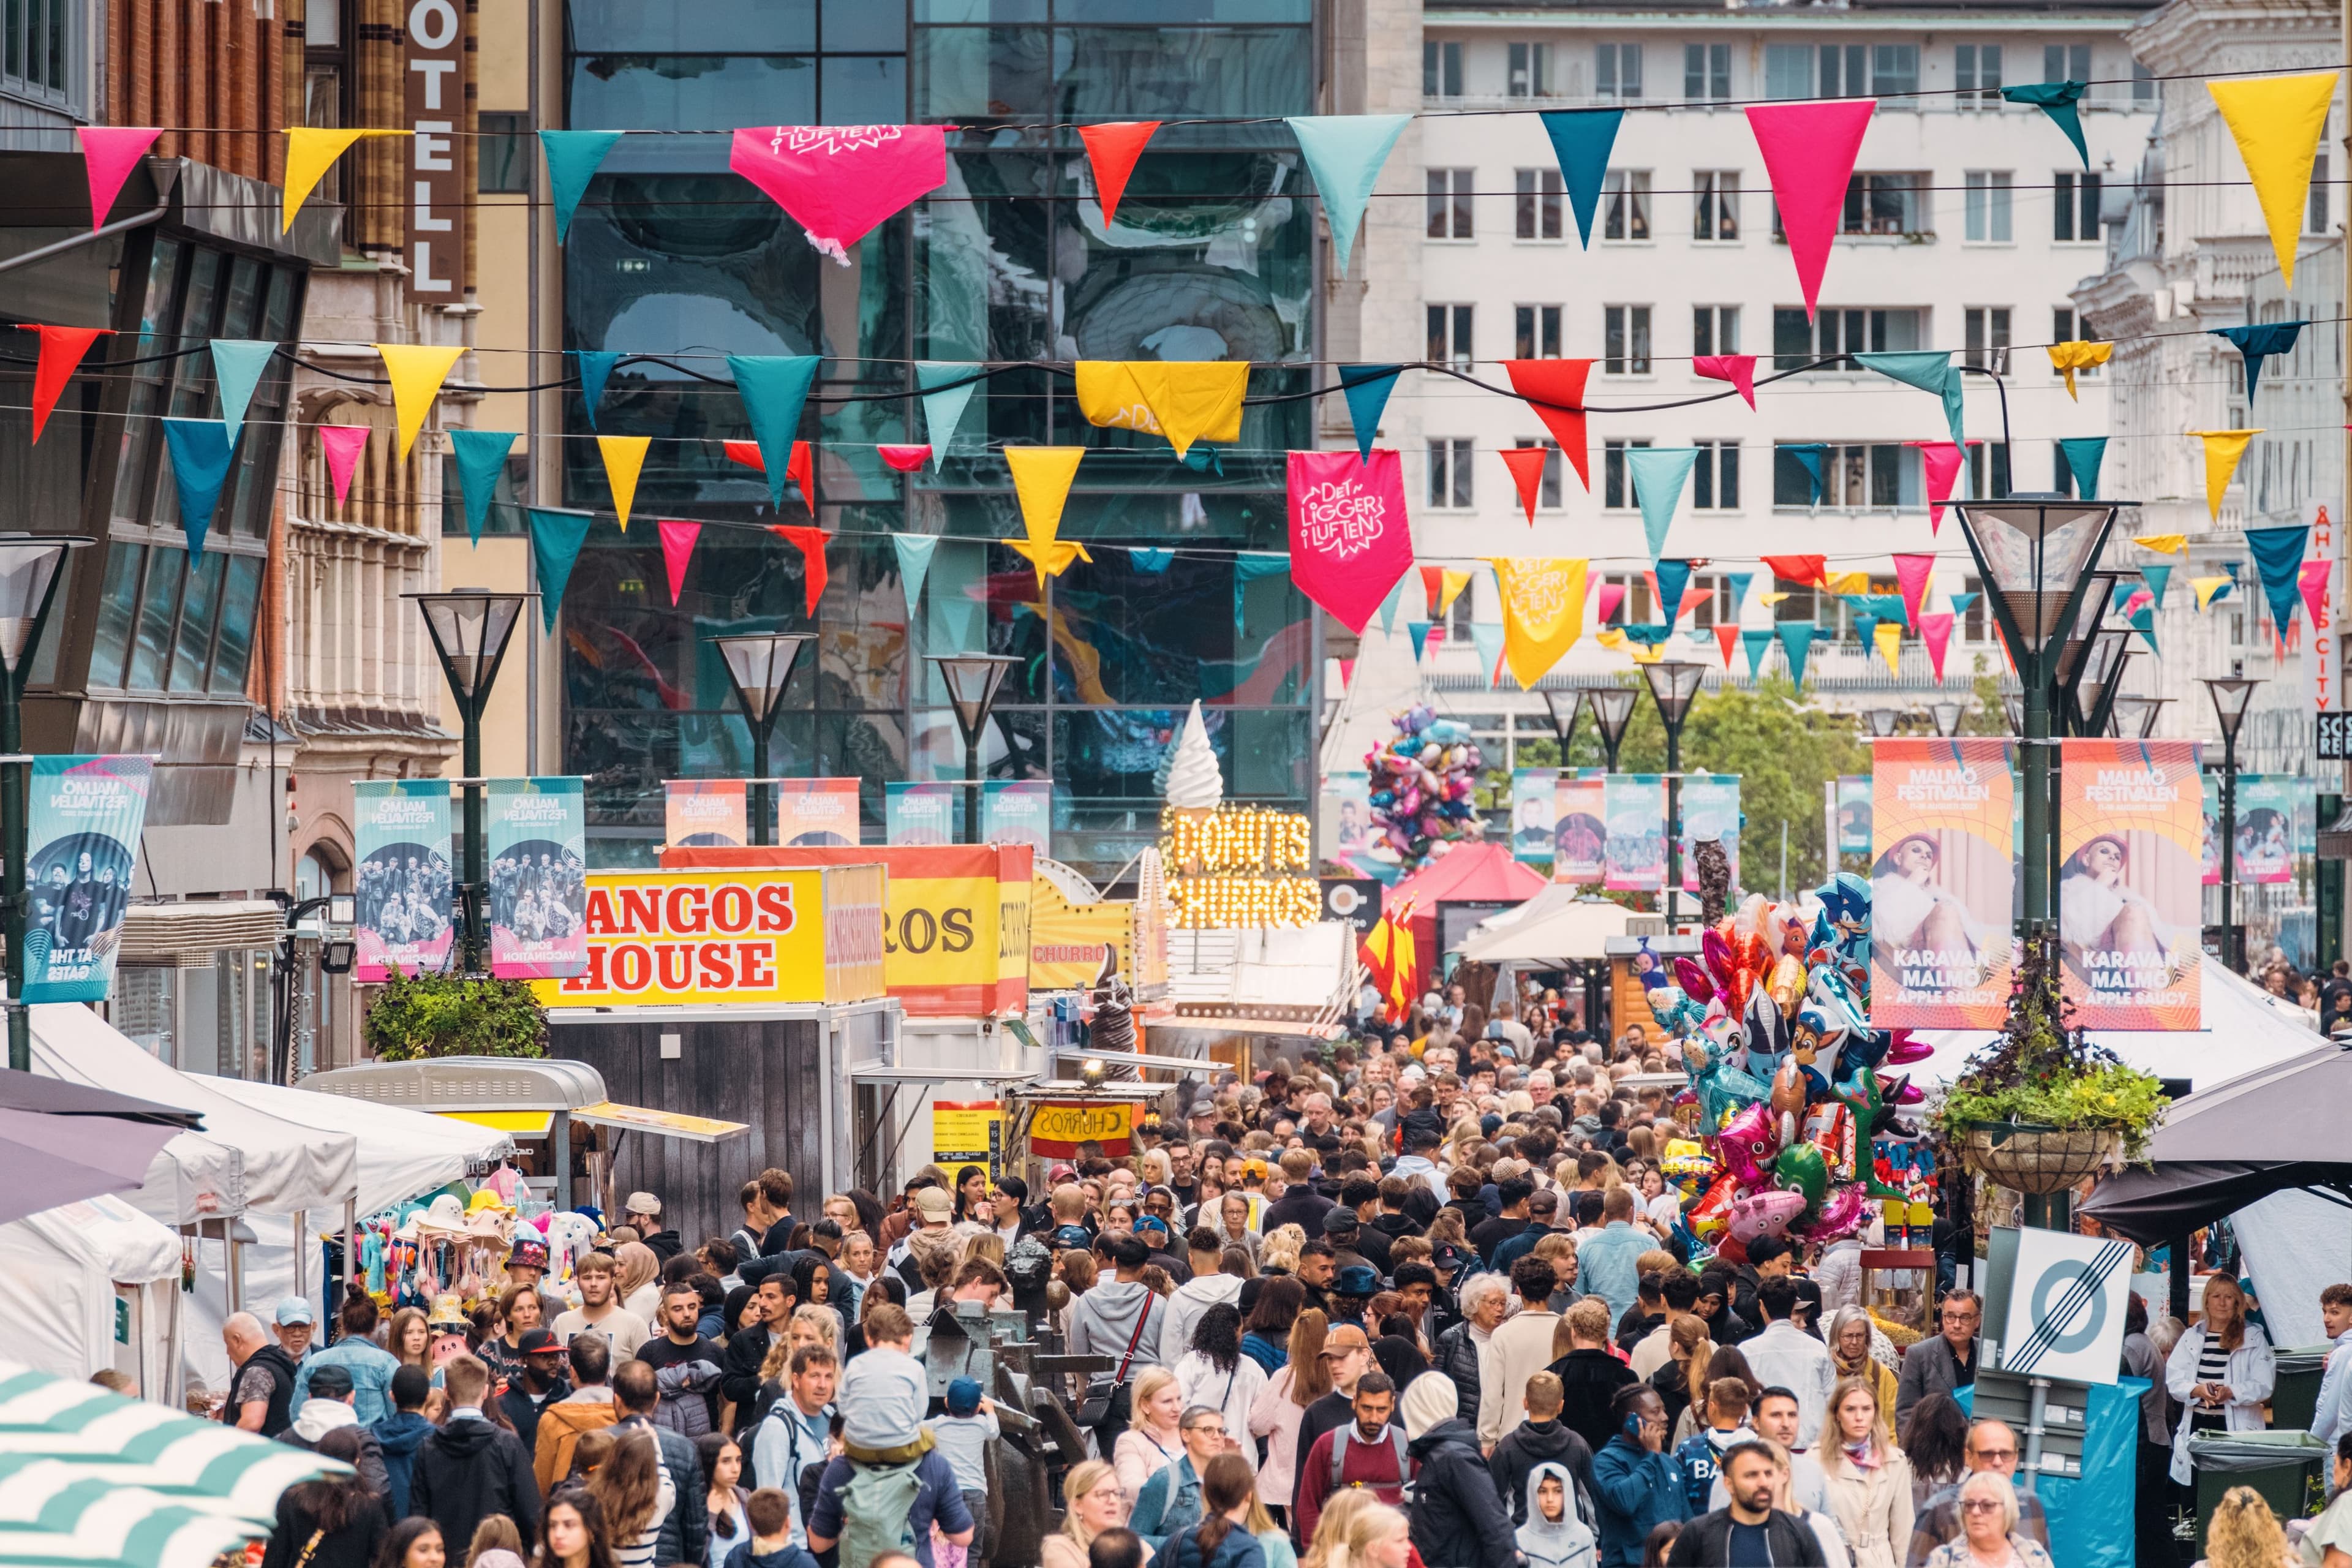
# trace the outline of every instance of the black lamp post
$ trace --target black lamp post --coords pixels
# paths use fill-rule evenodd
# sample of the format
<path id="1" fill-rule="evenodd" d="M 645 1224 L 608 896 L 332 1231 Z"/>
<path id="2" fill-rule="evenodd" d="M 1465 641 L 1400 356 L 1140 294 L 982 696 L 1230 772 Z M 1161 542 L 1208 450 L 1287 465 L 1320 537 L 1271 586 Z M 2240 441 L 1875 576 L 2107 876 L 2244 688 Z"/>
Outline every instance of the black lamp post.
<path id="1" fill-rule="evenodd" d="M 1559 765 L 1563 768 L 1570 766 L 1570 750 L 1583 710 L 1583 691 L 1580 689 L 1547 689 L 1541 692 L 1559 746 Z"/>
<path id="2" fill-rule="evenodd" d="M 2129 658 L 2129 628 L 2113 627 L 2096 633 L 2083 660 L 2071 698 L 2073 734 L 2082 737 L 2096 736 L 2104 732 L 2120 689 L 2121 679 Z"/>
<path id="3" fill-rule="evenodd" d="M 458 888 L 462 909 L 460 962 L 465 973 L 481 973 L 487 958 L 487 934 L 483 900 L 486 890 L 480 727 L 482 715 L 510 637 L 537 595 L 465 588 L 436 593 L 404 595 L 418 604 L 462 721 L 463 879 Z"/>
<path id="4" fill-rule="evenodd" d="M 1898 710 L 1891 708 L 1874 707 L 1863 711 L 1862 716 L 1866 730 L 1873 738 L 1891 738 L 1896 734 L 1900 715 Z"/>
<path id="5" fill-rule="evenodd" d="M 22 754 L 21 704 L 32 655 L 37 651 L 68 552 L 94 542 L 88 537 L 0 532 L 0 852 L 5 852 L 5 869 L 0 869 L 0 898 L 5 899 L 0 931 L 5 931 L 8 1055 L 8 1067 L 18 1071 L 31 1070 L 29 1017 L 23 999 L 27 920 L 26 873 L 29 826 L 27 805 L 30 758 Z"/>
<path id="6" fill-rule="evenodd" d="M 1967 712 L 1967 704 L 1957 700 L 1942 699 L 1929 704 L 1930 714 L 1937 735 L 1942 738 L 1954 738 L 1958 735 Z"/>
<path id="7" fill-rule="evenodd" d="M 965 745 L 965 784 L 969 793 L 962 843 L 976 844 L 981 841 L 981 738 L 989 712 L 1004 679 L 1018 659 L 1011 656 L 961 654 L 927 656 L 938 669 L 957 718 Z"/>
<path id="8" fill-rule="evenodd" d="M 1680 734 L 1690 708 L 1703 683 L 1706 667 L 1695 661 L 1662 660 L 1642 666 L 1665 730 L 1667 743 L 1667 889 L 1664 902 L 1670 934 L 1676 917 L 1682 880 L 1680 837 Z"/>
<path id="9" fill-rule="evenodd" d="M 2221 907 L 2224 963 L 2234 972 L 2243 973 L 2242 934 L 2236 921 L 2234 897 L 2236 874 L 2235 855 L 2235 823 L 2236 742 L 2257 680 L 2242 676 L 2242 665 L 2234 664 L 2231 677 L 2205 679 L 2222 735 L 2224 751 L 2221 793 Z"/>
<path id="10" fill-rule="evenodd" d="M 2053 495 L 2013 495 L 2004 500 L 1953 502 L 2004 638 L 2020 671 L 2021 690 L 2023 923 L 2027 934 L 2040 934 L 2051 919 L 2051 700 L 2057 657 L 2092 588 L 2093 569 L 2123 502 L 2071 500 Z"/>
<path id="11" fill-rule="evenodd" d="M 2004 715 L 2012 736 L 2021 737 L 2024 732 L 2024 720 L 2023 699 L 2020 694 L 2011 693 L 2004 695 L 2002 700 Z"/>
<path id="12" fill-rule="evenodd" d="M 2167 698 L 2118 694 L 2111 703 L 2111 729 L 2120 738 L 2147 739 L 2152 737 L 2160 720 L 2162 707 L 2171 700 Z"/>
<path id="13" fill-rule="evenodd" d="M 748 834 L 751 846 L 766 846 L 770 841 L 773 814 L 770 805 L 771 740 L 794 667 L 803 647 L 815 639 L 813 634 L 757 633 L 709 638 L 719 650 L 737 699 L 746 719 L 751 741 L 751 777 L 747 795 Z"/>
<path id="14" fill-rule="evenodd" d="M 1633 688 L 1612 686 L 1584 689 L 1583 697 L 1590 705 L 1604 750 L 1606 772 L 1613 773 L 1619 771 L 1619 752 L 1639 695 Z"/>

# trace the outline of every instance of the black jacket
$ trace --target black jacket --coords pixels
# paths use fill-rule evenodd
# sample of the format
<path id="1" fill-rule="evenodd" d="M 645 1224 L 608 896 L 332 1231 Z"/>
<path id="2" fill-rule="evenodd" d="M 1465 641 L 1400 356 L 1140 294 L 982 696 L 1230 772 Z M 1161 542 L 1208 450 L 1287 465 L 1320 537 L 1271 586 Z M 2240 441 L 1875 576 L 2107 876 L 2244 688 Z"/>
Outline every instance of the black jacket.
<path id="1" fill-rule="evenodd" d="M 1560 1379 L 1563 1391 L 1562 1421 L 1580 1436 L 1595 1455 L 1614 1436 L 1617 1425 L 1612 1415 L 1612 1404 L 1619 1389 L 1640 1381 L 1628 1365 L 1605 1351 L 1578 1348 L 1551 1363 L 1547 1369 Z"/>
<path id="2" fill-rule="evenodd" d="M 736 1330 L 729 1339 L 722 1362 L 719 1392 L 723 1400 L 731 1402 L 735 1408 L 735 1424 L 738 1434 L 746 1430 L 752 1419 L 762 1380 L 760 1373 L 771 1344 L 771 1334 L 765 1323 Z"/>
<path id="3" fill-rule="evenodd" d="M 390 1528 L 383 1498 L 370 1498 L 357 1510 L 355 1515 L 341 1530 L 323 1534 L 308 1561 L 308 1568 L 372 1568 L 379 1549 Z M 262 1568 L 294 1568 L 318 1528 L 315 1519 L 294 1500 L 304 1489 L 297 1485 L 279 1496 L 276 1510 L 276 1524 L 262 1557 Z"/>
<path id="4" fill-rule="evenodd" d="M 682 1252 L 682 1242 L 678 1232 L 673 1228 L 661 1230 L 640 1237 L 641 1241 L 651 1249 L 664 1264 Z"/>
<path id="5" fill-rule="evenodd" d="M 1439 1423 L 1409 1446 L 1417 1466 L 1409 1515 L 1412 1542 L 1427 1568 L 1484 1568 L 1513 1563 L 1517 1550 L 1513 1525 L 1481 1453 L 1475 1425 L 1459 1417 Z"/>
<path id="6" fill-rule="evenodd" d="M 543 1398 L 534 1399 L 521 1379 L 513 1380 L 497 1398 L 498 1405 L 513 1427 L 527 1455 L 535 1453 L 540 1415 L 546 1405 L 560 1402 L 573 1391 L 568 1380 L 559 1377 Z"/>
<path id="7" fill-rule="evenodd" d="M 1727 1508 L 1702 1515 L 1686 1522 L 1666 1557 L 1667 1568 L 1712 1568 L 1727 1562 L 1731 1523 Z M 1776 1510 L 1769 1514 L 1765 1527 L 1774 1568 L 1823 1568 L 1824 1555 L 1813 1531 L 1790 1514 Z"/>
<path id="8" fill-rule="evenodd" d="M 684 1563 L 701 1568 L 707 1550 L 707 1486 L 694 1440 L 639 1415 L 631 1415 L 615 1424 L 615 1434 L 642 1431 L 653 1436 L 659 1446 L 661 1463 L 672 1479 L 677 1500 L 657 1532 L 654 1561 L 658 1565 Z"/>
<path id="9" fill-rule="evenodd" d="M 1433 1369 L 1444 1373 L 1457 1389 L 1457 1415 L 1475 1424 L 1481 1394 L 1479 1349 L 1469 1320 L 1465 1318 L 1442 1331 L 1436 1339 Z"/>
<path id="10" fill-rule="evenodd" d="M 537 1542 L 542 1504 L 532 1468 L 532 1458 L 515 1435 L 484 1419 L 455 1418 L 419 1447 L 411 1470 L 411 1516 L 431 1518 L 440 1529 L 444 1541 L 469 1542 L 481 1520 L 503 1513 L 514 1521 L 527 1551 Z"/>
<path id="11" fill-rule="evenodd" d="M 293 1396 L 298 1369 L 294 1361 L 280 1346 L 268 1343 L 233 1371 L 229 1381 L 230 1397 L 221 1407 L 220 1417 L 225 1424 L 236 1426 L 241 1410 L 235 1399 L 235 1390 L 247 1368 L 258 1365 L 267 1369 L 272 1377 L 272 1390 L 258 1436 L 274 1439 L 292 1424 Z"/>
<path id="12" fill-rule="evenodd" d="M 1530 1419 L 1513 1429 L 1497 1444 L 1487 1462 L 1497 1492 L 1508 1504 L 1515 1523 L 1525 1523 L 1527 1480 L 1538 1463 L 1556 1463 L 1567 1468 L 1580 1489 L 1590 1488 L 1592 1451 L 1584 1438 L 1558 1419 L 1539 1422 Z"/>

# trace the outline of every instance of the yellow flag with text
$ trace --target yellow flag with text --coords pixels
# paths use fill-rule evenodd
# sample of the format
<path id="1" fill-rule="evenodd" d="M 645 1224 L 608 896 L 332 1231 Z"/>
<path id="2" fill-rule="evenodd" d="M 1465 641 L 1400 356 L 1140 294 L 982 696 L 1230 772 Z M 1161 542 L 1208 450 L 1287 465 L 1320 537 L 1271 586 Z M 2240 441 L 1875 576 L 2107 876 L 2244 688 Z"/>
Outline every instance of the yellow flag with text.
<path id="1" fill-rule="evenodd" d="M 1504 661 L 1523 689 L 1531 689 L 1579 638 L 1584 616 L 1589 562 L 1583 558 L 1496 558 L 1492 561 L 1501 593 L 1505 630 Z"/>

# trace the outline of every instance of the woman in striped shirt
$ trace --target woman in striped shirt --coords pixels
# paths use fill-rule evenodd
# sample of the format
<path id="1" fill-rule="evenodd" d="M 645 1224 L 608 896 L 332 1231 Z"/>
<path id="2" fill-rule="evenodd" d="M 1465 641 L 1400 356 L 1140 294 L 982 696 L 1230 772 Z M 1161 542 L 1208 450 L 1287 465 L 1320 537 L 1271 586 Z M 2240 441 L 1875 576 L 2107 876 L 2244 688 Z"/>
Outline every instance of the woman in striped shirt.
<path id="1" fill-rule="evenodd" d="M 2262 1329 L 2247 1322 L 2244 1295 L 2233 1277 L 2217 1273 L 2206 1278 L 2200 1322 L 2183 1332 L 2166 1363 L 2168 1391 L 2184 1406 L 2175 1436 L 2170 1474 L 2176 1482 L 2186 1485 L 2192 1476 L 2188 1447 L 2193 1432 L 2262 1430 L 2266 1425 L 2263 1409 L 2275 1384 L 2275 1358 Z"/>
<path id="2" fill-rule="evenodd" d="M 619 1568 L 653 1568 L 659 1532 L 677 1497 L 673 1480 L 662 1465 L 655 1438 L 648 1432 L 633 1432 L 618 1440 L 609 1456 L 590 1476 L 586 1488 L 601 1505 L 607 1539 L 612 1542 Z"/>

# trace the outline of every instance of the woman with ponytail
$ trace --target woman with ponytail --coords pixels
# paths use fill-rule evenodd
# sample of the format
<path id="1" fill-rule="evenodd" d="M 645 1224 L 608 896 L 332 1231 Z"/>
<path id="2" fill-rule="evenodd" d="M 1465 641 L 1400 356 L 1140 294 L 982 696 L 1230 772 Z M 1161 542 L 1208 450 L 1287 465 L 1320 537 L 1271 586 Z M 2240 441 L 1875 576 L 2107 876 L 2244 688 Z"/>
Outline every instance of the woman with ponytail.
<path id="1" fill-rule="evenodd" d="M 1266 1568 L 1264 1549 L 1248 1527 L 1255 1498 L 1255 1475 L 1252 1468 L 1237 1454 L 1220 1454 L 1210 1460 L 1202 1477 L 1203 1520 L 1196 1530 L 1172 1537 L 1162 1551 L 1164 1568 Z"/>

